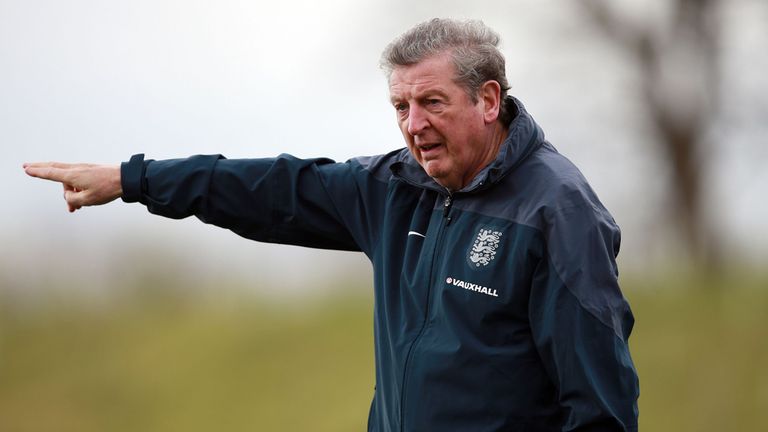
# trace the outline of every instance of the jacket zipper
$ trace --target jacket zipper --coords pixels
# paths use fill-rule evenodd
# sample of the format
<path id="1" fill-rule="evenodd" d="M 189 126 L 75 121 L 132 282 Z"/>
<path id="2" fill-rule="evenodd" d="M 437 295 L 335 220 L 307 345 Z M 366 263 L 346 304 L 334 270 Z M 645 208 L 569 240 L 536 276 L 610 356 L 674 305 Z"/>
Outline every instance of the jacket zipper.
<path id="1" fill-rule="evenodd" d="M 412 342 L 407 354 L 403 369 L 403 378 L 401 388 L 400 419 L 400 432 L 405 432 L 405 413 L 406 391 L 408 375 L 408 368 L 414 354 L 415 347 L 418 345 L 426 329 L 429 319 L 430 305 L 432 294 L 432 287 L 435 283 L 435 268 L 440 256 L 440 252 L 444 238 L 444 231 L 450 223 L 452 219 L 450 212 L 453 202 L 453 195 L 449 192 L 445 197 L 443 205 L 443 215 L 440 228 L 438 232 L 430 273 L 429 284 L 427 288 L 427 295 L 424 316 L 424 320 L 418 333 Z"/>
<path id="2" fill-rule="evenodd" d="M 446 222 L 446 226 L 450 225 L 451 220 L 452 218 L 450 215 L 450 210 L 452 206 L 453 202 L 453 199 L 452 194 L 449 193 L 446 197 L 443 206 L 443 216 Z"/>

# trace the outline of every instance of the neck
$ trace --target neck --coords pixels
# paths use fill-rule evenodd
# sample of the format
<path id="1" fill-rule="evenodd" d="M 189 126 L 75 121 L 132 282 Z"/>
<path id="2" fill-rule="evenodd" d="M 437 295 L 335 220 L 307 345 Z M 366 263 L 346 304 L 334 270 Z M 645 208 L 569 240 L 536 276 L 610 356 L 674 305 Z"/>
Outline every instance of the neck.
<path id="1" fill-rule="evenodd" d="M 503 124 L 499 121 L 495 121 L 493 130 L 491 133 L 491 141 L 489 141 L 493 143 L 493 154 L 491 158 L 488 163 L 494 159 L 495 159 L 502 144 L 506 140 L 508 133 L 508 125 Z"/>
<path id="2" fill-rule="evenodd" d="M 478 173 L 492 162 L 494 161 L 498 154 L 502 144 L 506 139 L 508 132 L 508 127 L 504 125 L 501 122 L 497 121 L 488 129 L 488 138 L 487 142 L 489 143 L 488 150 L 482 163 L 475 172 L 463 179 L 463 182 L 457 190 L 464 188 Z M 448 188 L 449 191 L 453 192 L 454 190 Z"/>
<path id="3" fill-rule="evenodd" d="M 485 168 L 489 164 L 496 158 L 503 142 L 505 141 L 508 134 L 508 127 L 497 120 L 493 125 L 489 132 L 489 150 L 481 169 Z"/>

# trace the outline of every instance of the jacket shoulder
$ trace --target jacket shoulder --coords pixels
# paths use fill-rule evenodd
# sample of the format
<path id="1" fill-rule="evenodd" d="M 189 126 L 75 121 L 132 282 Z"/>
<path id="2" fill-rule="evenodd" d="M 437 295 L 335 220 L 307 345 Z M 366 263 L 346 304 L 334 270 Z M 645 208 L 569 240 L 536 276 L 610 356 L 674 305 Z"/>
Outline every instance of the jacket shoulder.
<path id="1" fill-rule="evenodd" d="M 402 148 L 383 154 L 368 156 L 363 156 L 352 158 L 346 162 L 352 166 L 365 171 L 370 175 L 380 181 L 387 182 L 394 177 L 390 168 L 392 164 L 405 160 L 408 156 L 408 152 L 407 148 Z"/>
<path id="2" fill-rule="evenodd" d="M 615 224 L 614 220 L 582 173 L 568 158 L 556 151 L 551 144 L 545 142 L 538 150 L 531 155 L 508 180 L 514 183 L 520 183 L 526 185 L 523 189 L 524 193 L 534 204 L 530 206 L 531 210 L 543 213 L 538 215 L 545 217 L 544 223 L 551 222 L 555 214 L 579 209 L 611 224 Z M 529 213 L 529 217 L 535 216 Z"/>

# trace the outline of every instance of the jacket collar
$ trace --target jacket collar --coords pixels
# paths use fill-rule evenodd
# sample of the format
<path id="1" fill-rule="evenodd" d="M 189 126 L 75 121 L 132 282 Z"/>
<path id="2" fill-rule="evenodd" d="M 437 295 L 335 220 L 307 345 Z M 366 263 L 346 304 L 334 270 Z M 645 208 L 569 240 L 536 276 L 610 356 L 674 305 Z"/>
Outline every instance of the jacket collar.
<path id="1" fill-rule="evenodd" d="M 543 133 L 520 101 L 509 95 L 504 102 L 509 110 L 512 119 L 509 125 L 507 137 L 500 147 L 499 151 L 495 159 L 478 173 L 464 189 L 455 192 L 462 193 L 469 193 L 478 191 L 496 184 L 505 176 L 512 171 L 535 150 L 540 146 L 543 139 Z M 446 193 L 446 189 L 429 177 L 423 169 L 413 157 L 407 147 L 398 154 L 397 161 L 389 166 L 394 176 L 418 187 L 435 190 L 441 193 Z"/>

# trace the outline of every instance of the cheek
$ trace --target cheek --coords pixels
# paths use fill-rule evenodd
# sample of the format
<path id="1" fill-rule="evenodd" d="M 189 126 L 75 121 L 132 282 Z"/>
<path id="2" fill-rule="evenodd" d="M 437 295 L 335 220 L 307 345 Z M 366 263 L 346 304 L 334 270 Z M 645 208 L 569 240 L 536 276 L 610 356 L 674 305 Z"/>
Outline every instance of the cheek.
<path id="1" fill-rule="evenodd" d="M 413 137 L 405 131 L 401 131 L 405 142 L 408 147 L 412 149 L 416 146 L 415 145 Z"/>
<path id="2" fill-rule="evenodd" d="M 465 166 L 471 164 L 472 160 L 476 157 L 477 152 L 470 145 L 466 140 L 463 140 L 461 145 L 455 145 L 448 149 L 449 159 L 456 169 L 460 169 Z"/>
<path id="3" fill-rule="evenodd" d="M 412 137 L 411 136 L 408 131 L 408 123 L 403 121 L 398 121 L 398 126 L 403 136 L 406 140 L 406 141 L 410 142 Z"/>
<path id="4" fill-rule="evenodd" d="M 419 151 L 415 145 L 413 138 L 408 133 L 404 131 L 403 134 L 406 146 L 413 157 L 419 162 L 421 162 L 421 156 Z"/>

